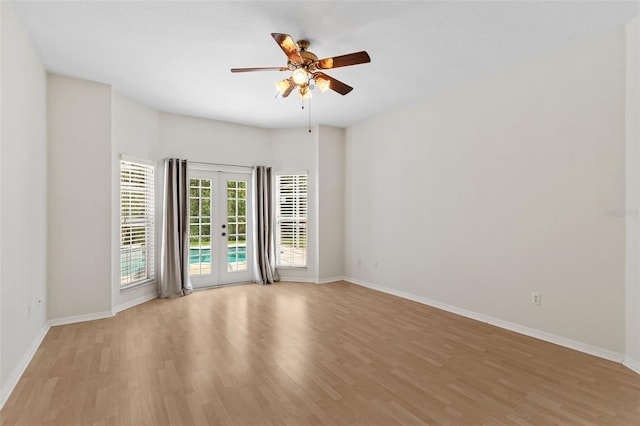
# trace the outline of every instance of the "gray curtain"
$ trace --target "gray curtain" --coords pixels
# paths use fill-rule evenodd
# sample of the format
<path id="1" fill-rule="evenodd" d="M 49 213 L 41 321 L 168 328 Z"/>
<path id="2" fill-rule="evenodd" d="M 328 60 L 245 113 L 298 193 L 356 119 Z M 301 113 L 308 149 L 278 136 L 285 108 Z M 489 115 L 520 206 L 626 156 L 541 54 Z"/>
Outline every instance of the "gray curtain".
<path id="1" fill-rule="evenodd" d="M 272 174 L 271 167 L 258 166 L 254 168 L 254 194 L 255 192 L 254 215 L 255 219 L 254 223 L 255 271 L 255 279 L 257 283 L 264 284 L 270 284 L 280 280 L 275 267 L 275 235 L 274 231 L 275 223 L 275 216 L 273 206 L 273 197 Z"/>
<path id="2" fill-rule="evenodd" d="M 167 298 L 187 295 L 191 293 L 193 288 L 189 280 L 189 180 L 186 160 L 172 159 L 165 159 L 164 168 L 164 189 L 162 237 L 160 283 L 160 297 Z"/>

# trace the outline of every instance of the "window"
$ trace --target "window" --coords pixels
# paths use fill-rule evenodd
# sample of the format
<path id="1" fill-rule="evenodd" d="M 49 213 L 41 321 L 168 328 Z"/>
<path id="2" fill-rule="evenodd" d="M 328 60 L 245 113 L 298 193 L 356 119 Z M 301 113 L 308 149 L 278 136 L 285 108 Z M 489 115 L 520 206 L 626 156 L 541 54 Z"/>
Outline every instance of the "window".
<path id="1" fill-rule="evenodd" d="M 154 269 L 154 166 L 131 161 L 121 160 L 120 165 L 120 276 L 121 288 L 127 288 L 153 280 L 155 276 Z"/>
<path id="2" fill-rule="evenodd" d="M 276 266 L 281 267 L 307 267 L 307 252 L 307 174 L 284 174 L 276 176 Z"/>

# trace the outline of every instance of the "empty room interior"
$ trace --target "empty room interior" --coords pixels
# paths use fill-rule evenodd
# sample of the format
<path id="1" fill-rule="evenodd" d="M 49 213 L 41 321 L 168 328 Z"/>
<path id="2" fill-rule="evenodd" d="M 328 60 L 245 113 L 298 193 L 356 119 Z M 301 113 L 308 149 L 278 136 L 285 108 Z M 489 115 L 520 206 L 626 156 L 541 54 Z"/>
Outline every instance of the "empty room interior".
<path id="1" fill-rule="evenodd" d="M 347 425 L 443 424 L 448 425 L 640 425 L 640 1 L 296 1 L 170 1 L 0 1 L 0 425 Z"/>

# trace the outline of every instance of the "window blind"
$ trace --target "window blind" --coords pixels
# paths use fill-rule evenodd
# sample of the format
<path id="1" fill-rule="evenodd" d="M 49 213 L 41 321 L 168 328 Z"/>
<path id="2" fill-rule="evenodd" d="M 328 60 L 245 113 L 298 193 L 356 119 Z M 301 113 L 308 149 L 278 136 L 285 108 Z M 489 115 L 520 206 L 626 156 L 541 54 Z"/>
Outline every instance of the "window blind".
<path id="1" fill-rule="evenodd" d="M 307 263 L 307 213 L 308 209 L 307 174 L 276 175 L 276 265 L 282 267 L 305 267 Z"/>
<path id="2" fill-rule="evenodd" d="M 150 165 L 121 160 L 120 165 L 120 266 L 121 288 L 132 286 L 153 279 L 155 275 L 154 254 L 154 167 Z"/>

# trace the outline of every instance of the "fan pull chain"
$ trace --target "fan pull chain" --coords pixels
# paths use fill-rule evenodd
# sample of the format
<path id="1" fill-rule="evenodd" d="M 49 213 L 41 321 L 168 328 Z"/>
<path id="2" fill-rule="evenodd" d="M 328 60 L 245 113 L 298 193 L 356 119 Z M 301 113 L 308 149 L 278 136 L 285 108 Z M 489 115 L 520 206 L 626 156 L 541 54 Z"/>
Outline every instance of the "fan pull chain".
<path id="1" fill-rule="evenodd" d="M 309 98 L 308 103 L 309 108 L 308 109 L 308 133 L 310 133 L 312 132 L 311 127 L 311 98 Z"/>

